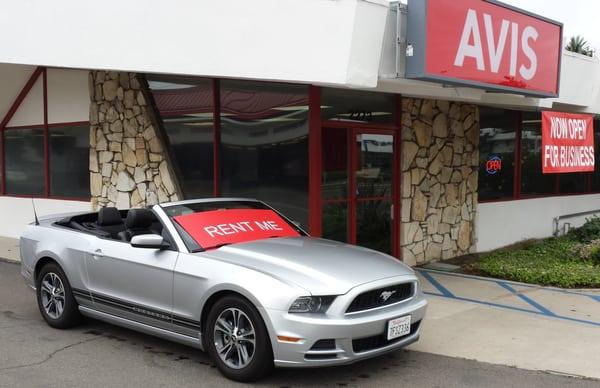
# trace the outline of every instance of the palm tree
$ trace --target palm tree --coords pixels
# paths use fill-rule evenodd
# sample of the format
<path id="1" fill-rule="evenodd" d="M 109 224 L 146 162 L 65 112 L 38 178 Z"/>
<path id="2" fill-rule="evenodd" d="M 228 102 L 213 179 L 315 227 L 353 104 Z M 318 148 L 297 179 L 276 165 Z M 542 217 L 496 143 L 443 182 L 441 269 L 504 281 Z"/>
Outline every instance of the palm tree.
<path id="1" fill-rule="evenodd" d="M 585 39 L 581 36 L 577 35 L 570 38 L 568 43 L 565 48 L 566 50 L 577 53 L 592 57 L 594 53 L 594 51 L 589 45 Z"/>

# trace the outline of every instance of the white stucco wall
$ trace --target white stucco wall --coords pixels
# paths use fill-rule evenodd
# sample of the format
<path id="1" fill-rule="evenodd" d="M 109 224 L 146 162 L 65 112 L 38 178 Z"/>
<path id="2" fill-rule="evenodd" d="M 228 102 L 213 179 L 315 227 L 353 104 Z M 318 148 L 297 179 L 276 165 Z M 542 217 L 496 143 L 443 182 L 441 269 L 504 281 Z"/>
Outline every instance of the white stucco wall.
<path id="1" fill-rule="evenodd" d="M 97 2 L 73 0 L 29 0 L 11 2 L 0 13 L 0 63 L 17 63 L 86 69 L 116 70 L 275 80 L 368 87 L 376 86 L 388 2 L 379 0 L 202 0 L 149 0 L 144 2 L 115 0 L 103 0 L 100 9 Z"/>
<path id="2" fill-rule="evenodd" d="M 48 104 L 48 122 L 51 123 L 89 121 L 89 108 L 88 71 L 59 69 L 52 68 L 47 70 Z"/>
<path id="3" fill-rule="evenodd" d="M 43 86 L 42 77 L 40 76 L 27 95 L 7 125 L 9 127 L 35 125 L 40 125 L 44 123 L 43 102 Z M 13 99 L 16 99 L 21 90 L 27 82 L 26 79 L 20 89 L 14 94 Z"/>
<path id="4" fill-rule="evenodd" d="M 27 224 L 33 222 L 34 216 L 32 204 L 32 200 L 28 198 L 20 198 L 0 196 L 0 236 L 15 238 L 19 237 Z M 89 202 L 72 201 L 45 199 L 34 199 L 38 217 L 48 215 L 75 212 L 91 211 L 91 206 Z"/>
<path id="5" fill-rule="evenodd" d="M 487 251 L 508 245 L 523 240 L 534 238 L 542 238 L 551 236 L 553 232 L 553 221 L 554 217 L 581 212 L 600 209 L 600 194 L 589 194 L 585 195 L 579 195 L 499 202 L 479 203 L 476 226 L 477 230 L 477 242 L 476 247 L 478 252 Z M 569 218 L 560 222 L 560 229 L 565 222 L 569 222 L 573 228 L 579 226 L 584 222 L 586 217 Z"/>
<path id="6" fill-rule="evenodd" d="M 35 69 L 36 68 L 33 66 L 13 65 L 5 64 L 0 64 L 0 81 L 1 89 L 0 96 L 0 121 L 4 118 L 6 114 L 9 110 L 17 96 Z"/>

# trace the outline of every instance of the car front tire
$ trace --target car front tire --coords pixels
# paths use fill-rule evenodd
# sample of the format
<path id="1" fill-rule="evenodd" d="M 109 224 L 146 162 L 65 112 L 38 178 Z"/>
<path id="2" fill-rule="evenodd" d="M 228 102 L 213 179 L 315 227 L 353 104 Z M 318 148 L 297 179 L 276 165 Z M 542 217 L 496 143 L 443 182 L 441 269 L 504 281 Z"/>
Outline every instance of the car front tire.
<path id="1" fill-rule="evenodd" d="M 206 328 L 206 348 L 213 361 L 222 374 L 228 378 L 236 381 L 247 382 L 258 380 L 271 372 L 273 368 L 273 353 L 267 329 L 257 309 L 247 300 L 239 296 L 231 295 L 218 300 L 209 312 Z"/>
<path id="2" fill-rule="evenodd" d="M 64 272 L 57 263 L 47 263 L 41 270 L 36 280 L 36 290 L 38 306 L 42 316 L 49 326 L 59 329 L 66 329 L 77 325 L 81 320 L 81 316 L 79 312 L 77 303 L 73 296 L 70 285 Z"/>

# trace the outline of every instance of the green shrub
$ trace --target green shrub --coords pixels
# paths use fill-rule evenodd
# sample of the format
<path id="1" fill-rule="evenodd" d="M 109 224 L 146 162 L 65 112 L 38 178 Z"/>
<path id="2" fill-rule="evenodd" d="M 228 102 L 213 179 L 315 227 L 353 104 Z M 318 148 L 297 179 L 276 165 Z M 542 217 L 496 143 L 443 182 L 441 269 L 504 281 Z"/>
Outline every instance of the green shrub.
<path id="1" fill-rule="evenodd" d="M 593 240 L 600 239 L 600 217 L 596 216 L 590 217 L 592 218 L 587 218 L 585 223 L 581 227 L 573 229 L 569 232 L 567 236 L 578 241 L 582 243 L 588 243 Z"/>
<path id="2" fill-rule="evenodd" d="M 600 246 L 595 246 L 591 251 L 589 257 L 590 260 L 595 264 L 599 266 L 600 266 Z"/>
<path id="3" fill-rule="evenodd" d="M 568 288 L 581 287 L 600 287 L 600 247 L 590 250 L 589 258 L 583 258 L 576 252 L 584 246 L 569 236 L 555 238 L 549 238 L 529 243 L 519 249 L 505 250 L 499 250 L 483 255 L 476 266 L 479 271 L 489 276 L 530 283 Z"/>

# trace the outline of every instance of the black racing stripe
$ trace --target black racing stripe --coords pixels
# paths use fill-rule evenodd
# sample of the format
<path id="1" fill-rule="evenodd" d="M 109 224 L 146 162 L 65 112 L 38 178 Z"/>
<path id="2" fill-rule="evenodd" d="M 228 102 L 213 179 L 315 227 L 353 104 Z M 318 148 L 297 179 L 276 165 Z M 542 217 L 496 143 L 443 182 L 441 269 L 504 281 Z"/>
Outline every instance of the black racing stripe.
<path id="1" fill-rule="evenodd" d="M 72 292 L 74 295 L 74 296 L 91 301 L 92 300 L 91 296 L 89 292 L 77 289 L 71 288 Z"/>
<path id="2" fill-rule="evenodd" d="M 94 294 L 94 302 L 105 305 L 125 311 L 139 315 L 162 321 L 166 322 L 171 323 L 171 318 L 170 314 L 156 311 L 157 310 L 148 309 L 142 306 L 133 304 L 123 301 L 105 297 L 103 296 L 98 296 Z"/>
<path id="3" fill-rule="evenodd" d="M 173 316 L 173 324 L 180 326 L 189 328 L 194 330 L 201 331 L 201 326 L 199 322 L 186 319 L 186 318 L 175 316 Z"/>
<path id="4" fill-rule="evenodd" d="M 162 327 L 157 326 L 150 323 L 146 322 L 136 319 L 128 317 L 127 318 L 113 314 L 100 311 L 101 312 L 106 314 L 111 315 L 128 320 L 134 322 L 151 327 L 162 330 L 166 330 L 174 333 L 189 337 L 189 333 L 178 330 L 169 330 Z"/>
<path id="5" fill-rule="evenodd" d="M 171 313 L 153 309 L 145 306 L 135 304 L 122 300 L 95 293 L 94 292 L 93 297 L 94 302 L 105 305 L 142 316 L 174 324 L 175 325 L 198 331 L 201 330 L 200 322 L 188 319 L 184 317 L 172 315 Z"/>

